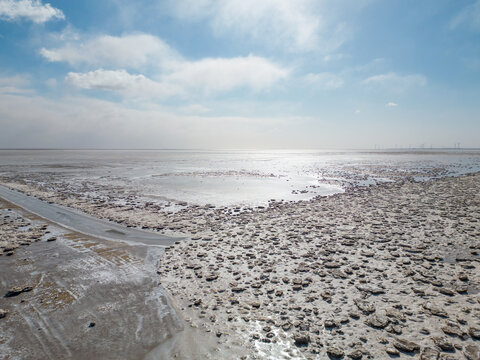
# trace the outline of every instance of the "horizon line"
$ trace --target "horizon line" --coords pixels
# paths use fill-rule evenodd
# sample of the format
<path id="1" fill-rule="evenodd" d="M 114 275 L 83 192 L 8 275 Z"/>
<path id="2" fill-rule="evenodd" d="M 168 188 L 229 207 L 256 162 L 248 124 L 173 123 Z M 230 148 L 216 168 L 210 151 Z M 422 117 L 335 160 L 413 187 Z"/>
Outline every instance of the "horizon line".
<path id="1" fill-rule="evenodd" d="M 378 152 L 383 151 L 413 151 L 452 150 L 480 150 L 480 147 L 432 147 L 428 148 L 420 147 L 411 147 L 405 148 L 397 147 L 393 148 L 389 147 L 381 148 L 376 147 L 374 148 L 107 148 L 85 147 L 74 148 L 62 147 L 18 147 L 9 147 L 7 148 L 0 148 L 0 151 L 19 150 L 19 151 L 26 150 L 58 151 L 61 150 L 88 151 L 289 151 L 293 150 L 300 151 L 370 151 Z"/>

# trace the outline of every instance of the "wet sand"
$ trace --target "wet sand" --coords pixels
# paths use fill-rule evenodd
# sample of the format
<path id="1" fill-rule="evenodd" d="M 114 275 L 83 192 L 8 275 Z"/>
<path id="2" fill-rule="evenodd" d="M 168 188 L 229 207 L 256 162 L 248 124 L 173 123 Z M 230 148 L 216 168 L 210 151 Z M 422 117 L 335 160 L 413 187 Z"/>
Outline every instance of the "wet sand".
<path id="1" fill-rule="evenodd" d="M 124 242 L 104 240 L 68 230 L 0 199 L 0 247 L 2 251 L 0 258 L 0 351 L 2 359 L 169 359 L 180 347 L 184 353 L 213 352 L 216 343 L 201 333 L 184 328 L 183 321 L 172 308 L 167 295 L 154 275 L 164 248 L 140 243 L 133 245 Z M 196 338 L 201 344 L 183 342 L 183 333 L 187 337 Z"/>
<path id="2" fill-rule="evenodd" d="M 140 206 L 101 204 L 78 200 L 74 194 L 52 193 L 25 184 L 11 183 L 7 185 L 59 204 L 72 206 L 91 214 L 127 225 L 147 228 L 165 233 L 186 235 L 190 238 L 169 248 L 157 268 L 158 275 L 148 275 L 162 283 L 183 320 L 186 331 L 194 330 L 215 342 L 216 350 L 207 350 L 201 355 L 188 355 L 181 346 L 171 350 L 180 358 L 238 358 L 231 355 L 241 349 L 243 358 L 258 359 L 298 358 L 315 359 L 336 358 L 369 359 L 409 358 L 432 359 L 479 359 L 480 315 L 480 173 L 472 175 L 419 182 L 406 180 L 369 187 L 349 189 L 346 193 L 297 203 L 272 201 L 266 208 L 216 208 L 212 206 L 192 206 L 176 213 L 164 214 L 150 204 Z M 29 292 L 18 296 L 29 296 Z"/>

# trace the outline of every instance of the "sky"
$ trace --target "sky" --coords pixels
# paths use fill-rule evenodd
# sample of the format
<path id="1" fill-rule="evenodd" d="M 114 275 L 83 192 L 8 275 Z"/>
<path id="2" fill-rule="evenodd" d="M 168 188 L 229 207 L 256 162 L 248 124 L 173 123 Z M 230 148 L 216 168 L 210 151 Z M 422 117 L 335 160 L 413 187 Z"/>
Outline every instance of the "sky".
<path id="1" fill-rule="evenodd" d="M 0 148 L 129 148 L 152 149 L 179 148 L 226 149 L 352 149 L 429 147 L 480 147 L 480 0 L 137 0 L 61 0 L 48 2 L 41 0 L 0 0 Z"/>

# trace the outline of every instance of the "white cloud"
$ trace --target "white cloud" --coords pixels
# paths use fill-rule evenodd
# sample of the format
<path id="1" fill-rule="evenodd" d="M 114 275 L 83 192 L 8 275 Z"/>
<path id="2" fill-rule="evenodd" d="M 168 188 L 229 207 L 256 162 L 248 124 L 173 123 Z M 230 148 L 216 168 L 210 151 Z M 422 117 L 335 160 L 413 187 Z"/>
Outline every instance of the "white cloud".
<path id="1" fill-rule="evenodd" d="M 423 75 L 420 74 L 402 75 L 392 72 L 389 73 L 381 74 L 369 77 L 363 81 L 364 84 L 380 86 L 386 87 L 390 88 L 394 90 L 404 90 L 409 87 L 414 86 L 425 86 L 427 83 L 427 78 Z"/>
<path id="2" fill-rule="evenodd" d="M 321 73 L 311 73 L 306 75 L 305 79 L 308 83 L 319 87 L 325 89 L 336 89 L 342 87 L 344 83 L 343 79 L 332 73 L 325 72 Z"/>
<path id="3" fill-rule="evenodd" d="M 267 90 L 275 83 L 288 76 L 289 71 L 263 58 L 250 56 L 238 58 L 222 59 L 206 59 L 194 62 L 181 61 L 175 66 L 176 70 L 171 71 L 161 76 L 159 81 L 152 80 L 141 74 L 132 75 L 125 70 L 108 70 L 100 69 L 84 73 L 69 72 L 66 78 L 66 82 L 74 86 L 84 89 L 97 89 L 113 91 L 129 97 L 154 98 L 162 99 L 174 96 L 185 96 L 189 93 L 200 93 L 209 95 L 233 90 L 239 88 L 248 88 L 254 91 L 262 91 Z"/>
<path id="4" fill-rule="evenodd" d="M 124 70 L 118 70 L 114 71 L 101 69 L 84 73 L 77 73 L 71 72 L 67 74 L 65 81 L 70 84 L 83 89 L 97 89 L 113 91 L 129 97 L 154 98 L 164 98 L 173 96 L 183 94 L 183 90 L 174 84 L 162 83 L 156 82 L 149 79 L 142 75 L 132 75 Z"/>
<path id="5" fill-rule="evenodd" d="M 269 89 L 275 83 L 285 78 L 289 75 L 289 70 L 278 65 L 264 58 L 250 55 L 246 57 L 226 58 L 209 58 L 197 61 L 189 62 L 185 62 L 179 66 L 177 70 L 166 76 L 166 81 L 170 83 L 177 83 L 189 88 L 195 89 L 196 88 L 206 92 L 211 92 L 228 91 L 240 87 L 246 87 L 258 91 Z"/>
<path id="6" fill-rule="evenodd" d="M 143 68 L 147 66 L 168 67 L 180 59 L 180 55 L 161 39 L 152 35 L 146 34 L 132 34 L 116 37 L 118 36 L 103 35 L 82 41 L 79 36 L 75 41 L 68 42 L 64 45 L 55 49 L 50 49 L 42 48 L 39 53 L 51 62 L 66 62 L 73 66 L 88 65 L 103 67 L 109 66 L 114 67 L 137 69 Z"/>
<path id="7" fill-rule="evenodd" d="M 0 19 L 11 21 L 17 20 L 21 18 L 25 18 L 37 23 L 43 23 L 53 19 L 64 19 L 65 17 L 62 11 L 53 7 L 48 3 L 44 4 L 39 0 L 0 0 Z"/>
<path id="8" fill-rule="evenodd" d="M 467 6 L 463 9 L 451 20 L 450 25 L 450 29 L 454 29 L 460 26 L 465 25 L 470 27 L 476 30 L 480 30 L 480 0 L 478 0 L 473 3 Z"/>
<path id="9" fill-rule="evenodd" d="M 41 49 L 40 53 L 50 62 L 66 62 L 73 66 L 95 66 L 97 70 L 84 73 L 73 72 L 68 75 L 66 81 L 78 87 L 88 89 L 95 88 L 120 92 L 125 95 L 155 97 L 165 98 L 174 95 L 185 94 L 189 91 L 199 91 L 203 94 L 219 93 L 239 88 L 246 88 L 256 91 L 267 91 L 272 85 L 289 76 L 290 70 L 262 57 L 252 55 L 232 58 L 208 58 L 192 61 L 185 59 L 160 38 L 147 34 L 134 34 L 117 37 L 105 35 L 83 41 L 79 38 L 55 49 Z M 126 71 L 131 69 L 142 74 L 132 75 Z M 144 76 L 145 72 L 151 74 L 150 79 Z"/>
<path id="10" fill-rule="evenodd" d="M 389 103 L 385 104 L 385 107 L 397 107 L 398 105 L 397 103 L 391 102 L 387 102 Z"/>
<path id="11" fill-rule="evenodd" d="M 275 46 L 288 51 L 308 51 L 319 49 L 326 52 L 333 50 L 342 44 L 345 38 L 345 24 L 333 20 L 333 13 L 328 11 L 324 1 L 308 0 L 226 0 L 222 1 L 212 0 L 173 0 L 174 13 L 182 19 L 207 20 L 216 34 L 222 36 L 226 33 L 248 38 L 261 43 Z"/>
<path id="12" fill-rule="evenodd" d="M 24 94 L 29 93 L 32 91 L 27 87 L 31 84 L 29 80 L 26 76 L 18 75 L 13 76 L 5 77 L 0 77 L 0 94 Z"/>

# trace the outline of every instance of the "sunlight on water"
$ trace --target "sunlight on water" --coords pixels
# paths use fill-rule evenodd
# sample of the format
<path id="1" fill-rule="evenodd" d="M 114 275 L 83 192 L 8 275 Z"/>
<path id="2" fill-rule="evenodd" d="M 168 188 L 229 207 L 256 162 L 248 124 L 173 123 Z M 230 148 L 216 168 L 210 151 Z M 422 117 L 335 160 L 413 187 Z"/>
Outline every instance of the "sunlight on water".
<path id="1" fill-rule="evenodd" d="M 112 191 L 116 193 L 116 201 L 133 197 L 165 205 L 181 202 L 192 204 L 239 205 L 265 205 L 270 199 L 281 200 L 302 200 L 342 192 L 346 187 L 409 178 L 423 180 L 433 177 L 463 174 L 480 170 L 480 151 L 474 151 L 363 151 L 186 151 L 161 150 L 157 151 L 97 150 L 50 150 L 36 151 L 2 150 L 0 154 L 0 175 L 4 181 L 21 179 L 38 185 L 46 183 L 50 186 L 81 193 L 86 197 L 108 198 Z"/>

